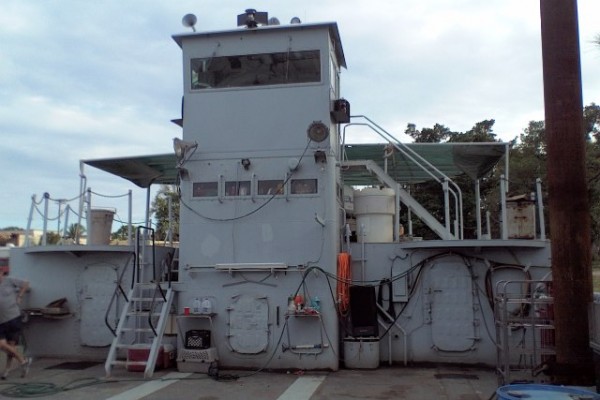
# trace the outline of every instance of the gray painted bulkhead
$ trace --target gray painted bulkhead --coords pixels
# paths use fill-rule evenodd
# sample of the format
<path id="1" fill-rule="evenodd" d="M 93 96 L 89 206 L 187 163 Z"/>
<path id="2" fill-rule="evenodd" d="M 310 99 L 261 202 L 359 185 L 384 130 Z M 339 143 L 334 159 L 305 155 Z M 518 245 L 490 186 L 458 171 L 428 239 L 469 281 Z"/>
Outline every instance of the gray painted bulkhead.
<path id="1" fill-rule="evenodd" d="M 179 313 L 197 297 L 210 297 L 215 302 L 211 344 L 217 348 L 220 363 L 227 366 L 260 367 L 270 360 L 268 368 L 338 369 L 338 323 L 335 306 L 327 280 L 321 272 L 312 272 L 307 275 L 300 293 L 321 298 L 322 317 L 285 317 L 289 297 L 298 291 L 307 267 L 318 266 L 328 273 L 335 274 L 342 214 L 338 197 L 337 144 L 339 140 L 337 127 L 330 122 L 330 105 L 337 95 L 338 60 L 327 60 L 332 51 L 328 23 L 305 30 L 291 29 L 241 30 L 223 35 L 189 35 L 181 38 L 184 70 L 184 100 L 183 140 L 198 143 L 198 148 L 185 164 L 190 179 L 181 180 L 180 264 Z M 321 57 L 321 82 L 238 88 L 192 90 L 190 84 L 190 60 L 194 58 L 303 50 L 319 50 Z M 275 263 L 286 265 L 285 270 L 270 272 L 251 270 L 231 272 L 214 269 L 219 264 L 239 266 L 243 264 L 269 265 Z M 256 310 L 245 314 L 247 328 L 234 329 L 236 308 L 240 298 L 256 299 Z M 225 181 L 252 181 L 251 196 L 224 196 L 221 187 Z M 198 198 L 191 195 L 193 182 L 219 182 L 220 195 L 216 198 Z M 275 196 L 256 194 L 259 180 L 279 180 L 285 182 L 284 194 Z M 315 121 L 321 121 L 330 128 L 330 136 L 321 143 L 309 142 L 306 129 Z M 317 194 L 291 194 L 290 186 L 292 179 L 317 179 Z M 299 355 L 285 349 L 290 347 L 315 346 Z M 327 162 L 315 162 L 314 151 L 325 151 Z M 241 164 L 241 159 L 248 159 L 251 165 L 246 170 Z M 313 350 L 321 354 L 307 357 Z"/>
<path id="2" fill-rule="evenodd" d="M 123 276 L 122 286 L 127 293 L 131 285 L 133 246 L 110 246 L 48 245 L 50 246 L 16 247 L 11 250 L 11 276 L 30 281 L 30 289 L 21 306 L 24 309 L 42 309 L 55 300 L 65 298 L 70 315 L 57 317 L 34 315 L 30 316 L 24 327 L 27 354 L 37 357 L 43 356 L 62 357 L 78 357 L 92 359 L 104 359 L 114 336 L 105 324 L 105 317 L 109 300 L 115 291 L 117 280 L 124 268 L 128 269 Z M 111 309 L 108 320 L 115 328 L 124 304 L 123 297 L 119 297 Z M 149 280 L 152 273 L 152 258 L 149 253 L 141 264 L 144 274 Z M 174 249 L 167 247 L 156 247 L 157 264 Z"/>

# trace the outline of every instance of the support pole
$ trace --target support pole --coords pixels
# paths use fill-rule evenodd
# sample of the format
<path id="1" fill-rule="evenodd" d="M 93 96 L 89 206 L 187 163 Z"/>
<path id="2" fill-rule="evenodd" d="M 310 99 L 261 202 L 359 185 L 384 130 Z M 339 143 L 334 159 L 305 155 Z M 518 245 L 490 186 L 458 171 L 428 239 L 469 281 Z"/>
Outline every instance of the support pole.
<path id="1" fill-rule="evenodd" d="M 577 7 L 577 0 L 540 0 L 546 137 L 548 157 L 548 177 L 550 232 L 552 244 L 552 264 L 554 307 L 556 339 L 556 364 L 549 367 L 555 383 L 571 385 L 590 385 L 594 383 L 592 351 L 589 346 L 588 316 L 587 308 L 593 297 L 591 266 L 591 225 L 585 172 L 585 137 L 584 133 Z"/>

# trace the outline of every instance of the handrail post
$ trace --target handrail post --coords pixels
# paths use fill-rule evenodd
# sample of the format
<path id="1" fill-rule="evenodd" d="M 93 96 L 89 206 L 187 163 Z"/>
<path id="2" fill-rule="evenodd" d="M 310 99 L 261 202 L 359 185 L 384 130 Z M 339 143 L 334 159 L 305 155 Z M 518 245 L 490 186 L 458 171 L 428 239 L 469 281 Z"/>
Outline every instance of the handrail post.
<path id="1" fill-rule="evenodd" d="M 133 241 L 132 234 L 132 192 L 131 188 L 128 192 L 128 237 L 127 235 L 128 241 L 128 245 L 132 245 Z"/>
<path id="2" fill-rule="evenodd" d="M 482 237 L 482 227 L 481 208 L 480 185 L 480 181 L 478 178 L 475 182 L 475 200 L 476 222 L 476 236 L 479 241 Z"/>
<path id="3" fill-rule="evenodd" d="M 448 232 L 449 233 L 451 233 L 450 206 L 449 203 L 449 188 L 447 179 L 444 179 L 442 184 L 444 196 L 444 209 L 445 225 Z"/>
<path id="4" fill-rule="evenodd" d="M 86 195 L 86 201 L 87 205 L 86 214 L 87 236 L 87 244 L 91 244 L 90 243 L 93 239 L 91 229 L 92 225 L 91 224 L 91 219 L 92 197 L 92 190 L 91 188 L 87 188 Z"/>
<path id="5" fill-rule="evenodd" d="M 536 178 L 536 192 L 538 211 L 538 216 L 540 227 L 540 240 L 546 240 L 545 224 L 544 209 L 542 193 L 541 180 L 540 178 Z"/>
<path id="6" fill-rule="evenodd" d="M 48 214 L 49 200 L 50 194 L 46 191 L 43 196 L 44 198 L 44 206 L 43 225 L 42 244 L 43 246 L 47 245 L 47 236 Z"/>
<path id="7" fill-rule="evenodd" d="M 501 194 L 500 192 L 501 204 L 501 231 L 502 239 L 504 240 L 508 239 L 507 217 L 506 200 L 506 187 L 505 176 L 501 174 L 500 179 L 500 188 Z"/>
<path id="8" fill-rule="evenodd" d="M 32 222 L 33 214 L 36 204 L 36 194 L 32 195 L 32 201 L 29 213 L 25 238 L 25 247 L 29 247 L 30 243 L 31 228 Z"/>

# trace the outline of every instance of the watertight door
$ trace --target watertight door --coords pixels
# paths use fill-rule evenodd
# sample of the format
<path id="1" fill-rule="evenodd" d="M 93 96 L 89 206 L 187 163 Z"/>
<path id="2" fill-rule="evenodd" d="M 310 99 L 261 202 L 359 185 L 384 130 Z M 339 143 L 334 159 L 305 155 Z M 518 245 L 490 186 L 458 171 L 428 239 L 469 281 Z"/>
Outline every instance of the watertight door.
<path id="1" fill-rule="evenodd" d="M 113 337 L 111 333 L 105 324 L 104 318 L 112 295 L 115 289 L 115 283 L 118 277 L 115 266 L 106 264 L 99 264 L 85 267 L 81 274 L 79 292 L 81 295 L 81 314 L 80 335 L 81 345 L 85 346 L 100 347 L 108 346 L 112 343 Z"/>
<path id="2" fill-rule="evenodd" d="M 240 295 L 235 297 L 233 303 L 228 307 L 229 313 L 229 332 L 228 337 L 230 346 L 233 351 L 244 354 L 257 354 L 267 349 L 269 338 L 268 311 L 269 311 L 267 298 L 263 296 Z"/>
<path id="3" fill-rule="evenodd" d="M 449 261 L 436 263 L 431 268 L 429 278 L 431 298 L 431 319 L 432 339 L 434 348 L 440 351 L 459 352 L 470 350 L 475 344 L 475 329 L 472 279 L 468 269 L 462 261 L 449 260 Z"/>

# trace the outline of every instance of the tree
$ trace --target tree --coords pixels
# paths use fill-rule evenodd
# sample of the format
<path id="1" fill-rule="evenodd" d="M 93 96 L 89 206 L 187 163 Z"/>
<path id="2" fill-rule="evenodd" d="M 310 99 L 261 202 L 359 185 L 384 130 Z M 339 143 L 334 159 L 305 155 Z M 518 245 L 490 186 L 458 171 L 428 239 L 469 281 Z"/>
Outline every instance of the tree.
<path id="1" fill-rule="evenodd" d="M 70 225 L 69 226 L 67 230 L 66 237 L 66 238 L 73 239 L 75 239 L 79 234 L 79 236 L 83 235 L 86 231 L 85 227 L 79 224 L 74 223 Z"/>
<path id="2" fill-rule="evenodd" d="M 457 134 L 451 131 L 443 125 L 439 124 L 435 124 L 432 128 L 424 128 L 420 131 L 416 130 L 414 124 L 408 124 L 407 128 L 404 132 L 408 135 L 417 143 L 437 143 L 444 142 L 453 135 Z"/>
<path id="3" fill-rule="evenodd" d="M 179 241 L 179 209 L 179 195 L 174 186 L 166 185 L 162 185 L 154 199 L 151 206 L 151 212 L 154 213 L 154 217 L 156 225 L 156 238 L 159 240 L 167 240 L 169 232 L 169 198 L 171 205 L 172 220 L 171 231 L 172 237 L 174 241 Z"/>
<path id="4" fill-rule="evenodd" d="M 114 240 L 126 240 L 128 237 L 128 231 L 129 229 L 127 225 L 121 225 L 121 227 L 116 231 L 111 234 L 111 239 Z"/>
<path id="5" fill-rule="evenodd" d="M 497 142 L 493 131 L 494 119 L 477 122 L 468 132 L 455 132 L 440 124 L 435 124 L 433 128 L 422 128 L 419 132 L 411 123 L 405 132 L 412 137 L 417 143 L 436 143 L 447 142 L 451 143 L 468 142 Z M 412 185 L 410 189 L 412 194 L 438 221 L 444 221 L 445 210 L 443 192 L 437 182 L 431 181 Z M 476 237 L 477 229 L 475 207 L 475 189 L 473 180 L 464 174 L 452 179 L 460 188 L 462 193 L 463 209 L 464 238 Z M 413 234 L 429 239 L 433 239 L 437 236 L 425 226 L 421 221 L 415 220 L 413 224 Z M 492 188 L 496 190 L 498 178 L 493 179 L 487 178 L 481 184 L 482 198 L 488 198 L 487 194 Z M 407 221 L 405 215 L 400 219 L 404 225 Z"/>

